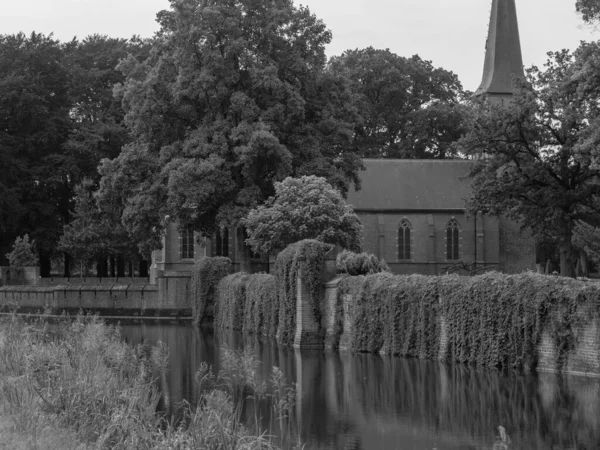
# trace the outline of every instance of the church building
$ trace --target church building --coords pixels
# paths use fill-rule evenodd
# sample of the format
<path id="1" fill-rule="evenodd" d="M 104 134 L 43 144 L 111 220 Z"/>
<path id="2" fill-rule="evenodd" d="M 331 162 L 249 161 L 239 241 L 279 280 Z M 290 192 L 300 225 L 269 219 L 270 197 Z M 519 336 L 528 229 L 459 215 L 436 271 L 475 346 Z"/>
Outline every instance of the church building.
<path id="1" fill-rule="evenodd" d="M 479 268 L 488 268 L 513 273 L 535 268 L 535 240 L 514 222 L 502 217 L 468 217 L 465 212 L 465 202 L 470 196 L 469 180 L 465 178 L 472 162 L 465 160 L 386 160 L 369 159 L 364 161 L 366 168 L 360 175 L 362 183 L 361 190 L 350 189 L 347 201 L 356 211 L 364 228 L 363 249 L 384 259 L 395 274 L 439 274 L 458 263 L 475 264 Z M 202 239 L 190 229 L 179 232 L 175 223 L 166 229 L 162 249 L 153 255 L 153 266 L 158 273 L 189 271 L 195 260 L 205 256 L 229 256 L 236 271 L 258 272 L 268 270 L 268 259 L 264 256 L 253 254 L 244 242 L 246 236 L 241 228 L 224 229 L 212 239 Z M 524 76 L 515 0 L 493 0 L 482 81 L 475 95 L 487 95 L 493 102 L 508 103 L 513 95 L 514 80 Z"/>

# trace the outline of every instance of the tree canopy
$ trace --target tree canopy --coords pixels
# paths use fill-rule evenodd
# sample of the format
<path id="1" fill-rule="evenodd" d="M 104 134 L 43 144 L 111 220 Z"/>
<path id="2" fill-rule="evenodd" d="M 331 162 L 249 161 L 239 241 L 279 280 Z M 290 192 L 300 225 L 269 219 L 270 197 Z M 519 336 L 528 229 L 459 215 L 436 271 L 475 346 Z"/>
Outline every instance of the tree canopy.
<path id="1" fill-rule="evenodd" d="M 503 107 L 480 100 L 468 133 L 461 143 L 465 152 L 480 156 L 471 171 L 474 196 L 468 205 L 471 212 L 502 213 L 519 220 L 538 236 L 554 239 L 560 244 L 561 275 L 573 275 L 572 248 L 573 231 L 578 222 L 597 224 L 600 217 L 600 166 L 598 162 L 600 138 L 597 126 L 600 116 L 598 101 L 600 90 L 600 47 L 597 43 L 583 44 L 573 55 L 566 51 L 552 53 L 543 71 L 535 67 L 528 70 L 528 82 L 517 91 L 509 107 Z"/>
<path id="2" fill-rule="evenodd" d="M 306 239 L 314 239 L 325 243 L 336 244 L 353 251 L 360 251 L 363 227 L 351 206 L 346 204 L 341 194 L 322 177 L 304 176 L 299 178 L 288 177 L 284 181 L 275 183 L 275 195 L 271 197 L 262 205 L 255 209 L 251 210 L 243 222 L 248 234 L 246 242 L 256 254 L 275 254 L 294 242 Z"/>
<path id="3" fill-rule="evenodd" d="M 248 212 L 274 193 L 273 183 L 291 175 L 315 174 L 323 176 L 344 193 L 351 182 L 358 183 L 359 158 L 349 150 L 356 110 L 348 99 L 350 93 L 344 78 L 326 71 L 325 45 L 330 42 L 331 33 L 307 8 L 294 6 L 290 0 L 255 1 L 171 0 L 171 10 L 158 13 L 160 28 L 148 58 L 141 63 L 132 58 L 124 60 L 119 67 L 128 79 L 116 89 L 126 111 L 125 121 L 135 137 L 116 159 L 102 161 L 100 198 L 119 198 L 123 208 L 123 221 L 129 232 L 144 239 L 143 243 L 148 249 L 160 246 L 160 235 L 165 218 L 193 226 L 208 236 L 220 225 L 236 225 Z"/>
<path id="4" fill-rule="evenodd" d="M 465 130 L 465 106 L 462 102 L 464 95 L 460 81 L 454 73 L 434 66 L 417 55 L 410 58 L 399 56 L 387 50 L 370 48 L 345 51 L 341 56 L 332 58 L 329 65 L 333 73 L 346 77 L 350 80 L 354 103 L 361 115 L 356 125 L 353 143 L 355 149 L 361 157 L 380 158 L 443 158 L 456 156 L 452 144 L 460 138 Z"/>
<path id="5" fill-rule="evenodd" d="M 597 23 L 600 19 L 600 0 L 576 0 L 576 7 L 577 11 L 582 15 L 583 20 L 589 23 Z"/>

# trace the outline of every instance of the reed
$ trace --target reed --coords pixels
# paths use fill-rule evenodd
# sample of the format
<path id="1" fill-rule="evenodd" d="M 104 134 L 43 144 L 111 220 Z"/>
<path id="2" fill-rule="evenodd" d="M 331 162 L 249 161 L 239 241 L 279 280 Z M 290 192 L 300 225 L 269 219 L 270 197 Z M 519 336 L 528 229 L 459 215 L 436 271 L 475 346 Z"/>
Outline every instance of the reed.
<path id="1" fill-rule="evenodd" d="M 28 438 L 28 448 L 119 449 L 139 448 L 158 449 L 257 449 L 298 448 L 289 439 L 268 435 L 261 425 L 262 421 L 257 407 L 253 423 L 242 423 L 242 411 L 249 401 L 268 402 L 273 405 L 280 428 L 290 430 L 289 419 L 297 393 L 296 389 L 287 387 L 281 374 L 276 368 L 270 388 L 256 380 L 256 371 L 259 363 L 255 356 L 223 349 L 222 369 L 216 378 L 206 364 L 202 365 L 196 377 L 202 391 L 198 406 L 186 408 L 187 419 L 178 428 L 167 422 L 156 410 L 160 395 L 153 375 L 156 369 L 165 373 L 168 359 L 168 349 L 163 343 L 151 349 L 140 346 L 132 347 L 121 340 L 118 328 L 106 325 L 96 317 L 81 317 L 50 325 L 44 321 L 26 322 L 16 316 L 0 319 L 0 403 L 3 407 L 0 413 L 13 422 L 15 430 Z M 49 445 L 48 430 L 53 430 L 56 444 Z"/>

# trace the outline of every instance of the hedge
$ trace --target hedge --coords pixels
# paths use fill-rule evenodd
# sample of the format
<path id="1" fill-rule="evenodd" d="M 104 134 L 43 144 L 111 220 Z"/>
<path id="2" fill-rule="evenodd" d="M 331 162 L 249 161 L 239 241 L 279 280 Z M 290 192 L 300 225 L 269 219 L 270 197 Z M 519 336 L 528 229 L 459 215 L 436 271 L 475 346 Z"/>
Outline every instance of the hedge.
<path id="1" fill-rule="evenodd" d="M 325 256 L 333 247 L 316 240 L 303 240 L 289 246 L 278 254 L 275 265 L 275 275 L 277 286 L 277 293 L 279 304 L 279 321 L 277 335 L 277 342 L 282 345 L 291 346 L 294 338 L 296 325 L 296 282 L 301 261 L 305 261 L 303 277 L 309 292 L 315 317 L 319 322 L 321 313 L 321 305 L 324 295 L 324 285 L 323 281 L 325 268 Z"/>
<path id="2" fill-rule="evenodd" d="M 490 367 L 519 368 L 534 368 L 537 363 L 537 349 L 542 336 L 542 330 L 547 330 L 553 339 L 559 370 L 576 346 L 576 330 L 591 319 L 600 317 L 600 285 L 563 278 L 527 273 L 516 275 L 506 275 L 491 273 L 475 277 L 445 276 L 441 277 L 403 276 L 381 273 L 367 276 L 348 277 L 339 281 L 337 303 L 338 313 L 333 335 L 341 335 L 342 320 L 341 307 L 345 295 L 353 295 L 349 306 L 350 330 L 343 330 L 341 346 L 356 352 L 375 352 L 426 359 L 439 359 Z M 441 329 L 441 318 L 445 321 L 447 343 L 444 353 L 440 355 Z"/>
<path id="3" fill-rule="evenodd" d="M 368 275 L 383 272 L 390 272 L 389 267 L 385 261 L 368 252 L 357 253 L 346 250 L 344 250 L 338 254 L 336 260 L 336 270 L 338 274 L 346 274 L 351 276 Z"/>
<path id="4" fill-rule="evenodd" d="M 192 269 L 191 286 L 192 312 L 193 319 L 195 324 L 199 324 L 204 317 L 207 306 L 214 305 L 214 300 L 216 288 L 219 281 L 230 273 L 231 269 L 231 260 L 226 257 L 205 257 L 196 262 Z"/>

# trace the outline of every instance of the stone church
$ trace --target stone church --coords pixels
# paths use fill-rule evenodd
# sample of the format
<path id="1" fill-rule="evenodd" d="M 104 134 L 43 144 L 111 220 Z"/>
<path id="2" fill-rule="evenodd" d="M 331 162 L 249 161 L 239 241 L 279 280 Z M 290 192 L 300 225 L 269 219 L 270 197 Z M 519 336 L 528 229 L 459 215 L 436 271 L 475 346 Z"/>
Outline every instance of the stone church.
<path id="1" fill-rule="evenodd" d="M 371 160 L 364 160 L 366 170 L 361 173 L 362 186 L 360 191 L 350 190 L 347 200 L 355 209 L 364 227 L 363 249 L 384 259 L 394 273 L 439 274 L 460 262 L 512 273 L 535 268 L 535 243 L 531 236 L 522 232 L 517 224 L 502 217 L 467 217 L 465 213 L 465 201 L 470 195 L 469 181 L 465 179 L 471 162 L 464 160 Z M 253 272 L 268 270 L 268 260 L 263 256 L 253 254 L 244 243 L 244 230 L 239 228 L 225 229 L 211 240 L 202 239 L 190 229 L 179 232 L 175 223 L 167 228 L 163 241 L 163 249 L 153 254 L 153 267 L 158 275 L 189 271 L 195 260 L 205 256 L 229 256 L 236 271 L 243 270 Z M 515 0 L 493 0 L 482 81 L 475 95 L 487 95 L 493 102 L 506 103 L 512 98 L 514 78 L 524 76 Z"/>

